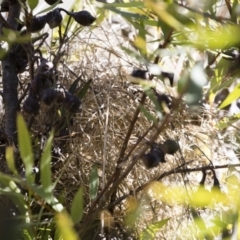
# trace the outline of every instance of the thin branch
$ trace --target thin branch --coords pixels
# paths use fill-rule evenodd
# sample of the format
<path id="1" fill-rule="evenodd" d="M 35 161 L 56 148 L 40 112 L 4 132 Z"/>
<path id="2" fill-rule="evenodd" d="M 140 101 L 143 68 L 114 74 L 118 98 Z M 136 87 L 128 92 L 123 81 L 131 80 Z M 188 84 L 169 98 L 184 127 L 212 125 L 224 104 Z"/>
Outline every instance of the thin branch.
<path id="1" fill-rule="evenodd" d="M 240 167 L 240 164 L 226 164 L 224 165 L 218 165 L 214 166 L 210 165 L 196 168 L 185 168 L 183 169 L 178 167 L 162 174 L 156 179 L 153 180 L 140 186 L 136 189 L 135 188 L 134 193 L 137 193 L 143 190 L 147 187 L 153 182 L 162 180 L 163 178 L 173 174 L 182 173 L 188 173 L 193 172 L 210 170 L 235 167 Z M 110 203 L 107 207 L 108 208 L 112 208 L 119 204 L 128 197 L 132 195 L 133 195 L 133 191 L 131 191 L 127 194 L 125 194 L 120 197 L 114 202 Z M 192 162 L 193 161 L 190 161 L 185 164 L 188 164 Z"/>

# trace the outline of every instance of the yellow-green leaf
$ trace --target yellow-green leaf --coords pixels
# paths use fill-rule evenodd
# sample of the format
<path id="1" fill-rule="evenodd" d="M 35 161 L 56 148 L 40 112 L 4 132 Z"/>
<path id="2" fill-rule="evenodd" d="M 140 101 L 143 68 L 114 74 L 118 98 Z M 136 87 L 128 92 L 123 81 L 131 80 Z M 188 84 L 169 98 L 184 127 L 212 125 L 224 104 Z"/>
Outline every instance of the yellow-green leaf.
<path id="1" fill-rule="evenodd" d="M 32 172 L 34 162 L 32 148 L 30 135 L 25 122 L 21 114 L 18 114 L 17 117 L 17 121 L 18 137 L 18 141 L 20 153 L 20 155 L 24 164 L 25 168 L 25 170 L 26 178 L 29 183 L 33 183 L 34 179 Z"/>
<path id="2" fill-rule="evenodd" d="M 81 186 L 80 188 L 74 197 L 71 208 L 71 216 L 74 223 L 78 223 L 82 218 L 83 214 L 83 189 Z"/>

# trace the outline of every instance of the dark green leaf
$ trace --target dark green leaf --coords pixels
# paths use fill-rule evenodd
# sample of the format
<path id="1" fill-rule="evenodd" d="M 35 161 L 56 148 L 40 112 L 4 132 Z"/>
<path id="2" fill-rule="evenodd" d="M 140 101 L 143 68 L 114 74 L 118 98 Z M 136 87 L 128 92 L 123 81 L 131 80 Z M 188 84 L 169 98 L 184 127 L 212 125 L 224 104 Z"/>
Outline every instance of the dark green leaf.
<path id="1" fill-rule="evenodd" d="M 28 131 L 27 126 L 21 114 L 18 114 L 17 117 L 17 121 L 18 137 L 18 141 L 20 153 L 20 155 L 24 164 L 25 168 L 26 180 L 27 178 L 28 183 L 33 183 L 34 181 L 34 177 L 32 173 L 33 166 L 34 162 L 31 142 L 30 135 Z"/>
<path id="2" fill-rule="evenodd" d="M 81 80 L 81 76 L 77 78 L 72 84 L 69 89 L 69 92 L 73 94 L 74 94 L 77 88 L 78 84 Z"/>
<path id="3" fill-rule="evenodd" d="M 92 81 L 92 79 L 88 80 L 90 81 L 87 81 L 83 87 L 84 88 L 81 88 L 77 95 L 77 97 L 80 97 L 78 98 L 83 99 L 87 92 L 89 88 Z"/>
<path id="4" fill-rule="evenodd" d="M 74 197 L 71 208 L 71 216 L 74 223 L 78 223 L 82 218 L 83 214 L 83 189 L 81 186 L 80 188 Z"/>

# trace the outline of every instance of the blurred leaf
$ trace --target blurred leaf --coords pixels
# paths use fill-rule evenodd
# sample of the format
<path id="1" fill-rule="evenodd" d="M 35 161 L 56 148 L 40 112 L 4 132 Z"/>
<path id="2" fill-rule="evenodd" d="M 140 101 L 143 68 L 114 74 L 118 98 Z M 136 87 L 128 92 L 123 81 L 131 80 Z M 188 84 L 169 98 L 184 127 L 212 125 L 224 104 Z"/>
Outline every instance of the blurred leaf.
<path id="1" fill-rule="evenodd" d="M 17 121 L 18 137 L 18 141 L 20 153 L 20 155 L 24 164 L 25 168 L 26 180 L 27 178 L 28 183 L 33 183 L 34 181 L 34 176 L 32 172 L 34 163 L 31 141 L 30 136 L 28 131 L 27 126 L 21 114 L 18 114 L 17 117 Z"/>
<path id="2" fill-rule="evenodd" d="M 175 29 L 179 29 L 183 28 L 183 27 L 180 22 L 177 21 L 172 15 L 167 12 L 167 7 L 169 6 L 165 3 L 161 2 L 156 2 L 152 0 L 148 0 L 144 1 L 145 5 L 153 11 L 159 18 L 160 19 Z"/>
<path id="3" fill-rule="evenodd" d="M 240 36 L 236 35 L 235 33 L 240 31 L 240 27 L 238 25 L 228 24 L 223 25 L 215 27 L 214 29 L 210 27 L 205 27 L 197 25 L 193 24 L 195 25 L 189 26 L 191 25 L 187 26 L 192 30 L 192 34 L 189 34 L 189 30 L 185 32 L 185 35 L 188 40 L 189 38 L 189 44 L 191 44 L 196 47 L 202 50 L 204 50 L 207 48 L 213 50 L 217 50 L 222 49 L 222 50 L 237 46 L 240 44 Z"/>
<path id="4" fill-rule="evenodd" d="M 37 13 L 34 14 L 37 15 L 47 12 L 48 12 L 52 10 L 54 8 L 59 4 L 61 0 L 59 0 L 50 6 L 44 9 Z"/>
<path id="5" fill-rule="evenodd" d="M 38 4 L 38 0 L 28 0 L 28 4 L 31 10 L 34 10 Z"/>
<path id="6" fill-rule="evenodd" d="M 142 215 L 144 211 L 142 203 L 137 200 L 136 198 L 132 197 L 131 197 L 127 199 L 127 205 L 128 205 L 127 209 L 127 213 L 125 217 L 125 222 L 126 226 L 131 227 L 129 228 L 133 227 L 138 218 Z"/>
<path id="7" fill-rule="evenodd" d="M 56 214 L 56 217 L 55 215 L 58 230 L 61 235 L 61 238 L 59 239 L 68 240 L 77 240 L 79 239 L 77 234 L 74 228 L 74 225 L 69 215 L 64 211 L 61 212 Z"/>
<path id="8" fill-rule="evenodd" d="M 88 80 L 90 81 L 87 81 L 77 94 L 77 96 L 81 99 L 83 99 L 87 92 L 89 88 L 92 81 L 92 79 Z"/>
<path id="9" fill-rule="evenodd" d="M 143 2 L 133 1 L 131 2 L 115 3 L 107 4 L 111 6 L 111 7 L 120 8 L 131 8 L 129 9 L 134 8 L 142 8 L 144 7 L 144 3 Z"/>
<path id="10" fill-rule="evenodd" d="M 234 123 L 240 120 L 240 113 L 238 113 L 234 115 L 229 117 L 225 117 L 219 121 L 216 125 L 216 127 L 220 130 L 224 129 L 230 126 Z"/>
<path id="11" fill-rule="evenodd" d="M 147 51 L 146 40 L 138 36 L 137 36 L 134 41 L 134 46 L 136 46 L 140 51 L 143 56 L 146 56 L 147 55 Z"/>
<path id="12" fill-rule="evenodd" d="M 51 155 L 52 143 L 54 134 L 52 130 L 50 134 L 44 149 L 43 154 L 42 154 L 40 162 L 40 172 L 41 182 L 43 186 L 44 191 L 50 196 L 53 196 L 53 187 L 51 177 L 51 160 L 52 156 Z"/>
<path id="13" fill-rule="evenodd" d="M 71 216 L 74 223 L 75 224 L 77 223 L 82 219 L 83 215 L 83 189 L 81 186 L 80 188 L 76 194 L 75 195 L 72 203 L 71 210 Z"/>
<path id="14" fill-rule="evenodd" d="M 222 103 L 219 107 L 221 109 L 230 104 L 235 100 L 237 100 L 240 96 L 240 84 L 238 84 L 228 96 Z"/>
<path id="15" fill-rule="evenodd" d="M 144 106 L 139 106 L 140 110 L 143 114 L 148 120 L 154 122 L 152 123 L 157 123 L 157 119 L 148 111 L 146 109 Z"/>
<path id="16" fill-rule="evenodd" d="M 5 157 L 6 157 L 7 164 L 9 168 L 12 172 L 13 173 L 16 175 L 17 175 L 17 171 L 15 166 L 14 151 L 13 147 L 12 146 L 8 146 L 6 149 Z"/>
<path id="17" fill-rule="evenodd" d="M 199 105 L 199 104 L 202 99 L 202 93 L 203 88 L 207 83 L 208 82 L 203 68 L 201 64 L 197 63 L 192 69 L 189 76 L 185 75 L 179 80 L 178 85 L 178 91 L 180 94 L 184 93 L 184 97 L 185 101 L 188 105 Z"/>
<path id="18" fill-rule="evenodd" d="M 92 170 L 90 174 L 90 175 L 89 192 L 91 200 L 94 200 L 96 198 L 98 190 L 99 180 L 98 173 L 98 169 L 96 164 L 94 164 L 92 168 Z"/>
<path id="19" fill-rule="evenodd" d="M 123 17 L 127 20 L 130 21 L 134 19 L 140 20 L 138 19 L 147 20 L 148 18 L 148 17 L 144 15 L 136 13 L 129 12 L 120 10 L 111 6 L 110 4 L 104 4 L 104 7 L 103 8 L 107 9 L 121 15 Z"/>
<path id="20" fill-rule="evenodd" d="M 153 91 L 149 89 L 145 90 L 145 92 L 152 102 L 154 103 L 157 114 L 157 116 L 159 119 L 163 119 L 161 118 L 163 117 L 162 110 L 159 103 L 158 103 L 157 99 L 153 93 Z"/>
<path id="21" fill-rule="evenodd" d="M 140 240 L 154 240 L 155 238 L 156 233 L 171 219 L 169 218 L 162 220 L 161 221 L 150 224 L 140 235 Z"/>

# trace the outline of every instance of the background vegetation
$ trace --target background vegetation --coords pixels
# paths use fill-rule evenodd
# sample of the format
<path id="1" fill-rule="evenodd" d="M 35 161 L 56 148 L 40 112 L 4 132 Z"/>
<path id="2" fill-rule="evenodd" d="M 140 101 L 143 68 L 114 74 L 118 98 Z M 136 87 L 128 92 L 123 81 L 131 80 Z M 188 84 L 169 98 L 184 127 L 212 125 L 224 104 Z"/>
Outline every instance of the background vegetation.
<path id="1" fill-rule="evenodd" d="M 20 1 L 8 0 L 1 3 L 0 21 L 1 25 L 2 107 L 1 112 L 2 124 L 0 139 L 1 143 L 0 176 L 0 239 L 221 239 L 239 239 L 239 155 L 239 43 L 239 1 L 155 1 L 151 0 L 110 3 L 94 2 L 83 2 L 81 11 L 77 7 L 71 12 L 61 8 L 60 1 L 47 3 L 51 6 L 36 15 L 37 0 Z M 5 19 L 3 12 L 8 12 Z"/>

